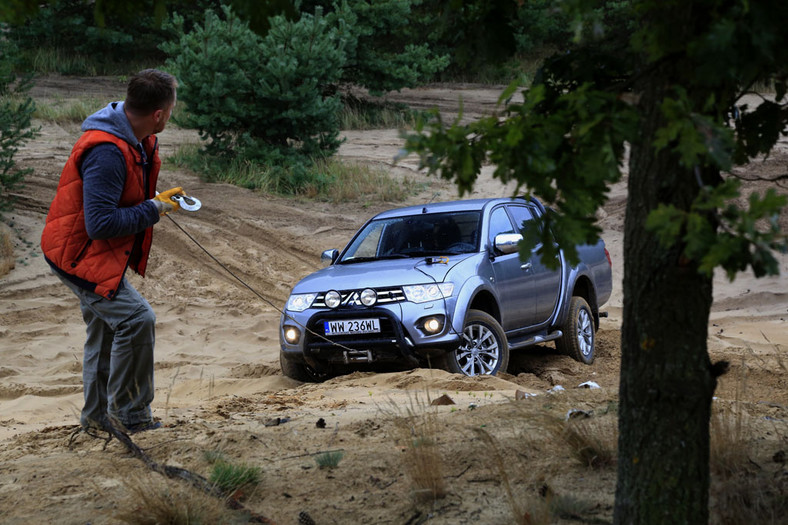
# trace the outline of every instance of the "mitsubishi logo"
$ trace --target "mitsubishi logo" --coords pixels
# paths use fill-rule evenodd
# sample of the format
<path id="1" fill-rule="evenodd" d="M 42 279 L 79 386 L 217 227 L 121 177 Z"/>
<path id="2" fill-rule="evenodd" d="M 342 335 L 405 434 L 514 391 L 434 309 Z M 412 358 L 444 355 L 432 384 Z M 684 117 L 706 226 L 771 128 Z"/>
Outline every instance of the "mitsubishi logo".
<path id="1" fill-rule="evenodd" d="M 355 291 L 349 294 L 348 294 L 346 298 L 341 303 L 346 306 L 350 304 L 357 306 L 361 304 L 360 301 L 360 295 L 358 291 Z"/>

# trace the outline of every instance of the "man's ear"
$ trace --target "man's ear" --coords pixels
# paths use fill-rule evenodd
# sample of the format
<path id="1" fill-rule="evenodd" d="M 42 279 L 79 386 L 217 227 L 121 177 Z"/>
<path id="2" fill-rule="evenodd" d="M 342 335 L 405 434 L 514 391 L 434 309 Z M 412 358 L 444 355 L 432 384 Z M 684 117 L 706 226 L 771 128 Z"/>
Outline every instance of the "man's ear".
<path id="1" fill-rule="evenodd" d="M 163 115 L 164 111 L 163 109 L 159 109 L 159 110 L 154 111 L 153 116 L 154 122 L 158 123 L 161 119 Z"/>

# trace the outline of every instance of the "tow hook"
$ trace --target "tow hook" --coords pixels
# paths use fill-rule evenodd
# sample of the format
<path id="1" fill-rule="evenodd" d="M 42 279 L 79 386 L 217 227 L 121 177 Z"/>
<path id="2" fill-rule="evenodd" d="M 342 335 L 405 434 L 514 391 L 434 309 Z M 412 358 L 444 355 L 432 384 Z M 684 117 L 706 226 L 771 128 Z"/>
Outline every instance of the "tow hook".
<path id="1" fill-rule="evenodd" d="M 344 360 L 345 364 L 358 363 L 371 363 L 373 360 L 372 354 L 370 350 L 348 350 L 344 352 Z"/>

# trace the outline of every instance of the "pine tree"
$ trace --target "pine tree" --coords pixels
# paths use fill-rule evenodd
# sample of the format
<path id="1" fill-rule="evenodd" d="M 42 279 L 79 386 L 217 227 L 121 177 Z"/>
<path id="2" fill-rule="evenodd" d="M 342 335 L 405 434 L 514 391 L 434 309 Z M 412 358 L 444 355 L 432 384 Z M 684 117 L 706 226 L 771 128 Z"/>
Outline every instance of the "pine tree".
<path id="1" fill-rule="evenodd" d="M 343 0 L 339 2 L 334 0 L 329 7 L 325 1 L 312 2 L 311 5 L 323 5 L 328 13 L 326 17 L 346 39 L 347 62 L 342 72 L 342 81 L 365 87 L 375 94 L 416 86 L 448 66 L 449 55 L 436 55 L 423 40 L 424 36 L 416 34 L 410 29 L 414 21 L 413 7 L 421 2 L 412 0 Z"/>
<path id="2" fill-rule="evenodd" d="M 210 10 L 206 11 L 204 25 L 197 25 L 188 33 L 183 33 L 183 19 L 175 16 L 173 21 L 181 36 L 179 41 L 164 44 L 162 48 L 171 57 L 166 63 L 179 79 L 179 98 L 189 109 L 182 123 L 199 130 L 203 138 L 208 139 L 206 150 L 213 155 L 241 155 L 250 160 L 273 160 L 298 154 L 303 156 L 330 155 L 339 147 L 337 113 L 341 104 L 338 96 L 329 94 L 328 86 L 337 82 L 344 62 L 343 40 L 319 12 L 314 15 L 304 14 L 298 21 L 290 21 L 281 16 L 271 18 L 271 27 L 265 37 L 258 36 L 226 5 L 221 16 Z"/>
<path id="3" fill-rule="evenodd" d="M 30 84 L 29 79 L 19 80 L 14 72 L 16 49 L 8 40 L 0 39 L 0 212 L 9 209 L 12 203 L 10 192 L 14 190 L 31 170 L 18 168 L 14 157 L 20 147 L 28 140 L 34 137 L 36 132 L 31 126 L 32 115 L 35 110 L 35 106 L 31 98 L 27 94 Z"/>

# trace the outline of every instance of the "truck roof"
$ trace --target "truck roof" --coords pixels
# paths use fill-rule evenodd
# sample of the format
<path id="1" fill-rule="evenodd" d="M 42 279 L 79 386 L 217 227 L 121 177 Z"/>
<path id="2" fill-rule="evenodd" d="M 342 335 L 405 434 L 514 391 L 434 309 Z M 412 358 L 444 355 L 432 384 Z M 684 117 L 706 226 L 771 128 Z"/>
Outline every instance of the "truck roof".
<path id="1" fill-rule="evenodd" d="M 491 205 L 516 202 L 524 204 L 532 204 L 532 202 L 523 197 L 515 197 L 513 198 L 497 198 L 475 199 L 459 200 L 444 202 L 436 202 L 393 209 L 381 213 L 375 216 L 374 219 L 380 219 L 424 214 L 454 212 L 463 211 L 479 211 Z"/>

